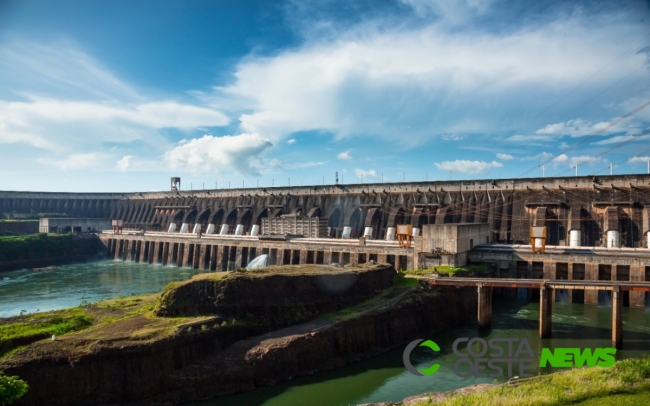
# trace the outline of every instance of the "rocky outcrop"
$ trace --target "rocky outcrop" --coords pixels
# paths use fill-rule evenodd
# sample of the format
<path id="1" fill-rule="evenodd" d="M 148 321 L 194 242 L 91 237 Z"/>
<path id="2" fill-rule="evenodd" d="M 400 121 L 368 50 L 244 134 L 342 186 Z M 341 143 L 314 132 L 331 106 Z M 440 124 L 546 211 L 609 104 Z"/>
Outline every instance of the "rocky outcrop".
<path id="1" fill-rule="evenodd" d="M 37 343 L 1 362 L 0 369 L 11 375 L 17 375 L 29 382 L 30 390 L 18 405 L 79 405 L 94 404 L 105 405 L 128 404 L 149 405 L 176 404 L 238 392 L 275 384 L 279 381 L 321 370 L 335 368 L 406 344 L 414 339 L 427 337 L 474 317 L 476 310 L 476 294 L 472 288 L 430 288 L 420 287 L 395 300 L 387 300 L 372 310 L 335 323 L 321 319 L 247 339 L 260 327 L 240 325 L 216 328 L 202 328 L 213 321 L 202 320 L 203 325 L 187 326 L 161 341 L 114 345 L 109 342 L 88 342 L 63 338 L 56 342 L 56 351 L 49 350 L 47 356 L 40 356 Z M 85 348 L 81 355 L 75 355 L 74 348 Z"/>
<path id="2" fill-rule="evenodd" d="M 156 311 L 158 317 L 196 316 L 201 315 L 218 315 L 227 319 L 254 320 L 273 328 L 280 328 L 314 319 L 320 315 L 354 305 L 373 296 L 392 285 L 396 273 L 390 264 L 363 264 L 353 268 L 340 268 L 321 265 L 285 266 L 273 266 L 254 272 L 238 272 L 225 274 L 209 274 L 196 277 L 189 281 L 176 284 L 165 292 Z"/>

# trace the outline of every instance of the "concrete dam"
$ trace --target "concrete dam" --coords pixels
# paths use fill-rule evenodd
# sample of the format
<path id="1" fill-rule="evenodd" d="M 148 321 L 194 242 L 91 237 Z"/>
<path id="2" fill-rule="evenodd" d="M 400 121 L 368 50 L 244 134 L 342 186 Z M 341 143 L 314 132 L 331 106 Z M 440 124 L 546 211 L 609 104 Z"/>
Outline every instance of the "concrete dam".
<path id="1" fill-rule="evenodd" d="M 480 243 L 528 244 L 530 225 L 547 225 L 547 245 L 569 246 L 608 246 L 627 247 L 647 247 L 650 224 L 650 175 L 620 175 L 620 176 L 511 179 L 464 181 L 338 185 L 130 193 L 88 193 L 0 192 L 0 213 L 5 216 L 44 213 L 61 213 L 71 217 L 109 218 L 124 220 L 124 227 L 155 231 L 167 230 L 170 224 L 201 224 L 204 232 L 209 224 L 229 226 L 230 233 L 234 233 L 237 225 L 243 225 L 244 233 L 250 232 L 252 225 L 261 225 L 263 218 L 292 214 L 325 218 L 333 236 L 341 233 L 343 227 L 350 227 L 352 239 L 363 235 L 366 227 L 372 227 L 371 239 L 385 239 L 387 228 L 400 224 L 410 224 L 421 230 L 425 224 L 489 224 L 489 240 Z"/>
<path id="2" fill-rule="evenodd" d="M 548 178 L 404 183 L 363 184 L 133 193 L 116 194 L 17 192 L 0 192 L 0 211 L 5 217 L 38 213 L 64 213 L 71 217 L 122 219 L 125 229 L 124 234 L 100 233 L 109 258 L 161 264 L 173 264 L 207 270 L 228 270 L 245 266 L 257 255 L 268 254 L 271 262 L 279 264 L 354 264 L 372 261 L 392 263 L 397 269 L 421 269 L 439 265 L 462 266 L 469 263 L 490 265 L 494 277 L 555 279 L 559 280 L 650 281 L 650 175 L 621 175 Z M 263 235 L 256 235 L 260 226 L 269 219 L 318 219 L 317 224 L 327 228 L 326 235 Z M 530 226 L 546 226 L 545 253 L 533 252 L 530 245 Z M 598 291 L 568 292 L 569 302 L 599 304 Z M 409 223 L 413 229 L 412 245 L 405 246 L 395 241 L 395 226 Z M 646 292 L 625 291 L 624 303 L 629 307 L 646 307 Z"/>

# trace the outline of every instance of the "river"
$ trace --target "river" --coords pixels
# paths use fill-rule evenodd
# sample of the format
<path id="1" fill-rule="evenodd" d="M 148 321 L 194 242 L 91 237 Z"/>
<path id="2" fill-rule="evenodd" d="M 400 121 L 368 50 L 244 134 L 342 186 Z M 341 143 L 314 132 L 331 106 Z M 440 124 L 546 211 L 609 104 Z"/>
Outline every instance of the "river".
<path id="1" fill-rule="evenodd" d="M 419 377 L 407 372 L 402 362 L 402 348 L 331 371 L 325 371 L 283 382 L 275 386 L 207 401 L 191 403 L 195 406 L 288 406 L 292 405 L 343 406 L 385 401 L 400 401 L 406 397 L 426 392 L 450 390 L 477 383 L 494 382 L 493 378 L 460 378 L 453 373 L 453 366 L 458 357 L 451 352 L 452 343 L 458 337 L 507 338 L 527 338 L 536 357 L 543 347 L 558 348 L 564 347 L 595 348 L 609 347 L 611 343 L 611 305 L 589 306 L 559 302 L 553 304 L 553 338 L 541 340 L 538 336 L 539 303 L 522 298 L 495 298 L 491 330 L 478 332 L 474 320 L 451 331 L 440 333 L 433 337 L 414 337 L 434 340 L 442 349 L 438 354 L 425 349 L 413 351 L 411 359 L 420 370 L 435 362 L 442 365 L 435 375 Z M 92 263 L 65 265 L 54 270 L 37 272 L 24 270 L 0 273 L 0 316 L 7 317 L 26 312 L 44 311 L 70 307 L 107 298 L 160 291 L 168 282 L 187 279 L 200 271 L 184 268 L 116 261 L 102 261 Z M 624 349 L 617 352 L 617 359 L 640 356 L 650 351 L 650 310 L 624 308 Z M 551 372 L 534 368 L 531 373 Z M 435 313 L 430 318 L 435 323 Z"/>
<path id="2" fill-rule="evenodd" d="M 84 302 L 88 303 L 115 297 L 157 292 L 170 282 L 188 279 L 202 271 L 186 268 L 107 260 L 103 261 L 64 265 L 52 270 L 37 271 L 19 270 L 0 273 L 0 317 L 8 317 L 26 313 L 42 312 L 78 306 Z"/>

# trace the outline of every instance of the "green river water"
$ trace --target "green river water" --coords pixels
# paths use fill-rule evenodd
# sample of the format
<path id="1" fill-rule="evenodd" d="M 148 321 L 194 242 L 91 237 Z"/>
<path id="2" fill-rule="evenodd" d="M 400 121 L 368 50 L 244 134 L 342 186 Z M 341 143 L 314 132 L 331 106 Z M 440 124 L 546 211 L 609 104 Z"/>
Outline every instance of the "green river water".
<path id="1" fill-rule="evenodd" d="M 442 365 L 435 375 L 418 377 L 407 372 L 402 362 L 402 348 L 331 371 L 325 371 L 283 382 L 275 386 L 207 401 L 191 403 L 195 406 L 228 406 L 251 405 L 277 406 L 300 405 L 334 406 L 386 401 L 400 401 L 406 397 L 426 392 L 450 390 L 477 383 L 493 382 L 495 378 L 460 378 L 453 373 L 453 366 L 458 357 L 451 351 L 452 343 L 458 337 L 507 338 L 527 338 L 536 358 L 543 347 L 556 348 L 566 347 L 593 348 L 609 347 L 611 343 L 611 307 L 603 296 L 602 305 L 594 306 L 556 302 L 553 307 L 553 338 L 541 340 L 538 336 L 538 302 L 519 297 L 495 298 L 493 312 L 492 329 L 478 332 L 474 320 L 453 330 L 437 334 L 433 337 L 413 337 L 434 340 L 442 350 L 436 354 L 426 349 L 413 351 L 411 358 L 415 366 L 422 369 L 435 362 Z M 69 307 L 106 298 L 159 291 L 170 281 L 187 279 L 198 272 L 191 269 L 114 261 L 103 261 L 86 264 L 66 265 L 51 271 L 36 272 L 27 270 L 0 273 L 0 317 L 6 317 L 25 312 L 43 311 Z M 616 358 L 637 357 L 650 352 L 650 310 L 624 308 L 624 348 L 617 352 Z M 533 368 L 532 374 L 552 371 Z M 436 315 L 432 314 L 431 319 L 434 324 Z"/>

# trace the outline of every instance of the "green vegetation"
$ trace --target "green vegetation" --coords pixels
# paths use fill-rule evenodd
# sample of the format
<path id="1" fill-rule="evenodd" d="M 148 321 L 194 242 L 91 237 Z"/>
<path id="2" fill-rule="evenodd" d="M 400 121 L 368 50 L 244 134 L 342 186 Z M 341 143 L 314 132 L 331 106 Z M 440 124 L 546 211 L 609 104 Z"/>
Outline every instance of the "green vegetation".
<path id="1" fill-rule="evenodd" d="M 92 319 L 82 308 L 74 308 L 64 310 L 17 317 L 18 322 L 0 324 L 0 357 L 7 354 L 19 346 L 23 345 L 46 338 L 52 335 L 61 335 L 69 332 L 81 330 L 92 325 Z"/>
<path id="2" fill-rule="evenodd" d="M 17 376 L 7 376 L 0 370 L 0 406 L 10 405 L 23 396 L 28 390 L 29 386 Z"/>
<path id="3" fill-rule="evenodd" d="M 71 235 L 50 235 L 43 233 L 39 233 L 34 235 L 18 236 L 0 236 L 0 262 L 9 261 L 17 261 L 28 259 L 58 258 L 68 255 L 75 256 L 96 254 L 96 241 L 88 239 L 80 240 Z"/>
<path id="4" fill-rule="evenodd" d="M 536 405 L 552 406 L 561 405 L 586 405 L 591 406 L 608 405 L 648 405 L 650 400 L 650 356 L 639 359 L 629 359 L 617 362 L 612 368 L 593 367 L 581 368 L 519 380 L 511 384 L 505 384 L 481 393 L 452 396 L 435 404 L 440 406 L 501 405 L 531 406 Z M 426 400 L 417 404 L 419 406 L 429 405 Z"/>
<path id="5" fill-rule="evenodd" d="M 421 270 L 414 270 L 404 271 L 407 275 L 430 276 L 434 274 L 449 276 L 480 276 L 487 275 L 491 272 L 488 265 L 467 265 L 462 267 L 438 266 Z"/>

